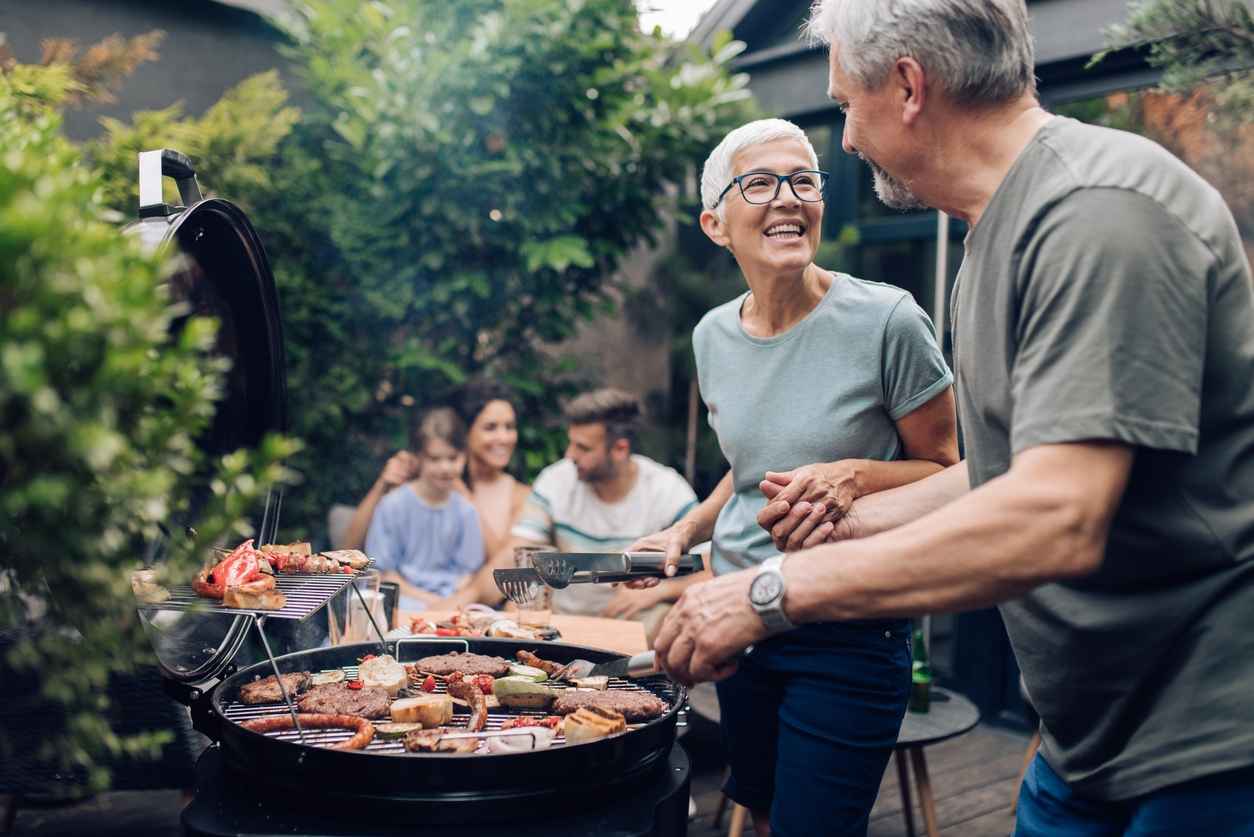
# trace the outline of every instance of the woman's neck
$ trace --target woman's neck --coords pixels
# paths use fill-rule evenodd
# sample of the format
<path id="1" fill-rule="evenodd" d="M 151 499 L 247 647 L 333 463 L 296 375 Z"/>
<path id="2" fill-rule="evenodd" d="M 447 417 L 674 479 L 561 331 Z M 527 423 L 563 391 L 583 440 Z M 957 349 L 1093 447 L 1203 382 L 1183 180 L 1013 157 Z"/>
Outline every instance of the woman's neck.
<path id="1" fill-rule="evenodd" d="M 751 294 L 743 305 L 741 313 L 742 322 L 748 331 L 756 337 L 771 337 L 786 331 L 812 311 L 829 288 L 832 280 L 830 274 L 811 264 L 799 272 L 745 275 Z"/>
<path id="2" fill-rule="evenodd" d="M 495 467 L 481 459 L 471 456 L 467 466 L 467 474 L 470 488 L 473 492 L 479 487 L 493 484 L 507 475 L 505 471 Z"/>

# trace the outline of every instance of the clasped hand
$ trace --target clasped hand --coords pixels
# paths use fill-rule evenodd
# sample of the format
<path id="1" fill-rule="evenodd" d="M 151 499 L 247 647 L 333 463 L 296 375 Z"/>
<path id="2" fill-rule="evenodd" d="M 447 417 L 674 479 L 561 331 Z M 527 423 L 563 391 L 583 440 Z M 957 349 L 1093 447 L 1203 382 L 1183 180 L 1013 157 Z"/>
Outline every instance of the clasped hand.
<path id="1" fill-rule="evenodd" d="M 783 553 L 812 547 L 841 537 L 840 529 L 854 501 L 860 495 L 856 469 L 850 460 L 842 461 L 809 465 L 785 472 L 767 472 L 759 487 L 769 502 L 757 515 L 758 524 L 771 534 L 775 547 Z"/>

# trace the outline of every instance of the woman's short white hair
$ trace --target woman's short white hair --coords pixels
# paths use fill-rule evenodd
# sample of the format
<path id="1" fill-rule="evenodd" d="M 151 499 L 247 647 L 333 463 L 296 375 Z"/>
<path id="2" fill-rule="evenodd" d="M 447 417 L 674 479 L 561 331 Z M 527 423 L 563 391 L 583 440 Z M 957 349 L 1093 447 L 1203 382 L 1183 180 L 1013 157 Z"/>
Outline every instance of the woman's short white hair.
<path id="1" fill-rule="evenodd" d="M 796 140 L 803 146 L 808 156 L 811 167 L 818 169 L 817 154 L 803 130 L 793 123 L 784 119 L 770 118 L 750 122 L 729 132 L 710 154 L 704 165 L 701 183 L 702 202 L 705 209 L 714 210 L 720 194 L 732 180 L 734 173 L 733 166 L 736 155 L 747 148 L 780 140 Z M 719 218 L 723 218 L 723 204 L 719 203 L 717 210 Z"/>
<path id="2" fill-rule="evenodd" d="M 913 57 L 955 102 L 972 105 L 1000 104 L 1035 90 L 1034 51 L 1025 0 L 814 0 L 807 30 L 812 39 L 835 46 L 841 69 L 862 87 L 877 88 L 900 57 Z"/>

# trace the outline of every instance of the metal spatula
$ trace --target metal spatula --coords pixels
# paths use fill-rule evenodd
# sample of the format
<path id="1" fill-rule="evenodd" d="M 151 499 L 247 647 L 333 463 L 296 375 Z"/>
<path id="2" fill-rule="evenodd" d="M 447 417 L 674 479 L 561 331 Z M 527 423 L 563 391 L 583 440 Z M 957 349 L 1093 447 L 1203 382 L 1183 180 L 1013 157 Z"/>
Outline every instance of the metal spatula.
<path id="1" fill-rule="evenodd" d="M 494 569 L 493 574 L 494 580 L 499 590 L 512 602 L 520 606 L 525 606 L 534 601 L 545 582 L 534 568 L 516 568 L 514 569 Z"/>

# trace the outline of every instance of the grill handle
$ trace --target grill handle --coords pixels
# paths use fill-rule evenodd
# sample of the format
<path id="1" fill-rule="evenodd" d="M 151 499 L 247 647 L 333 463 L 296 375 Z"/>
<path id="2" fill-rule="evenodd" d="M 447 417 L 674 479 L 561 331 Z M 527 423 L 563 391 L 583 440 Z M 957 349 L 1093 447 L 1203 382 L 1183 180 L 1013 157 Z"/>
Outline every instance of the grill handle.
<path id="1" fill-rule="evenodd" d="M 203 200 L 192 162 L 187 156 L 173 149 L 159 149 L 139 152 L 139 218 L 168 217 Z M 172 206 L 164 202 L 162 178 L 167 176 L 174 178 L 183 206 Z"/>

